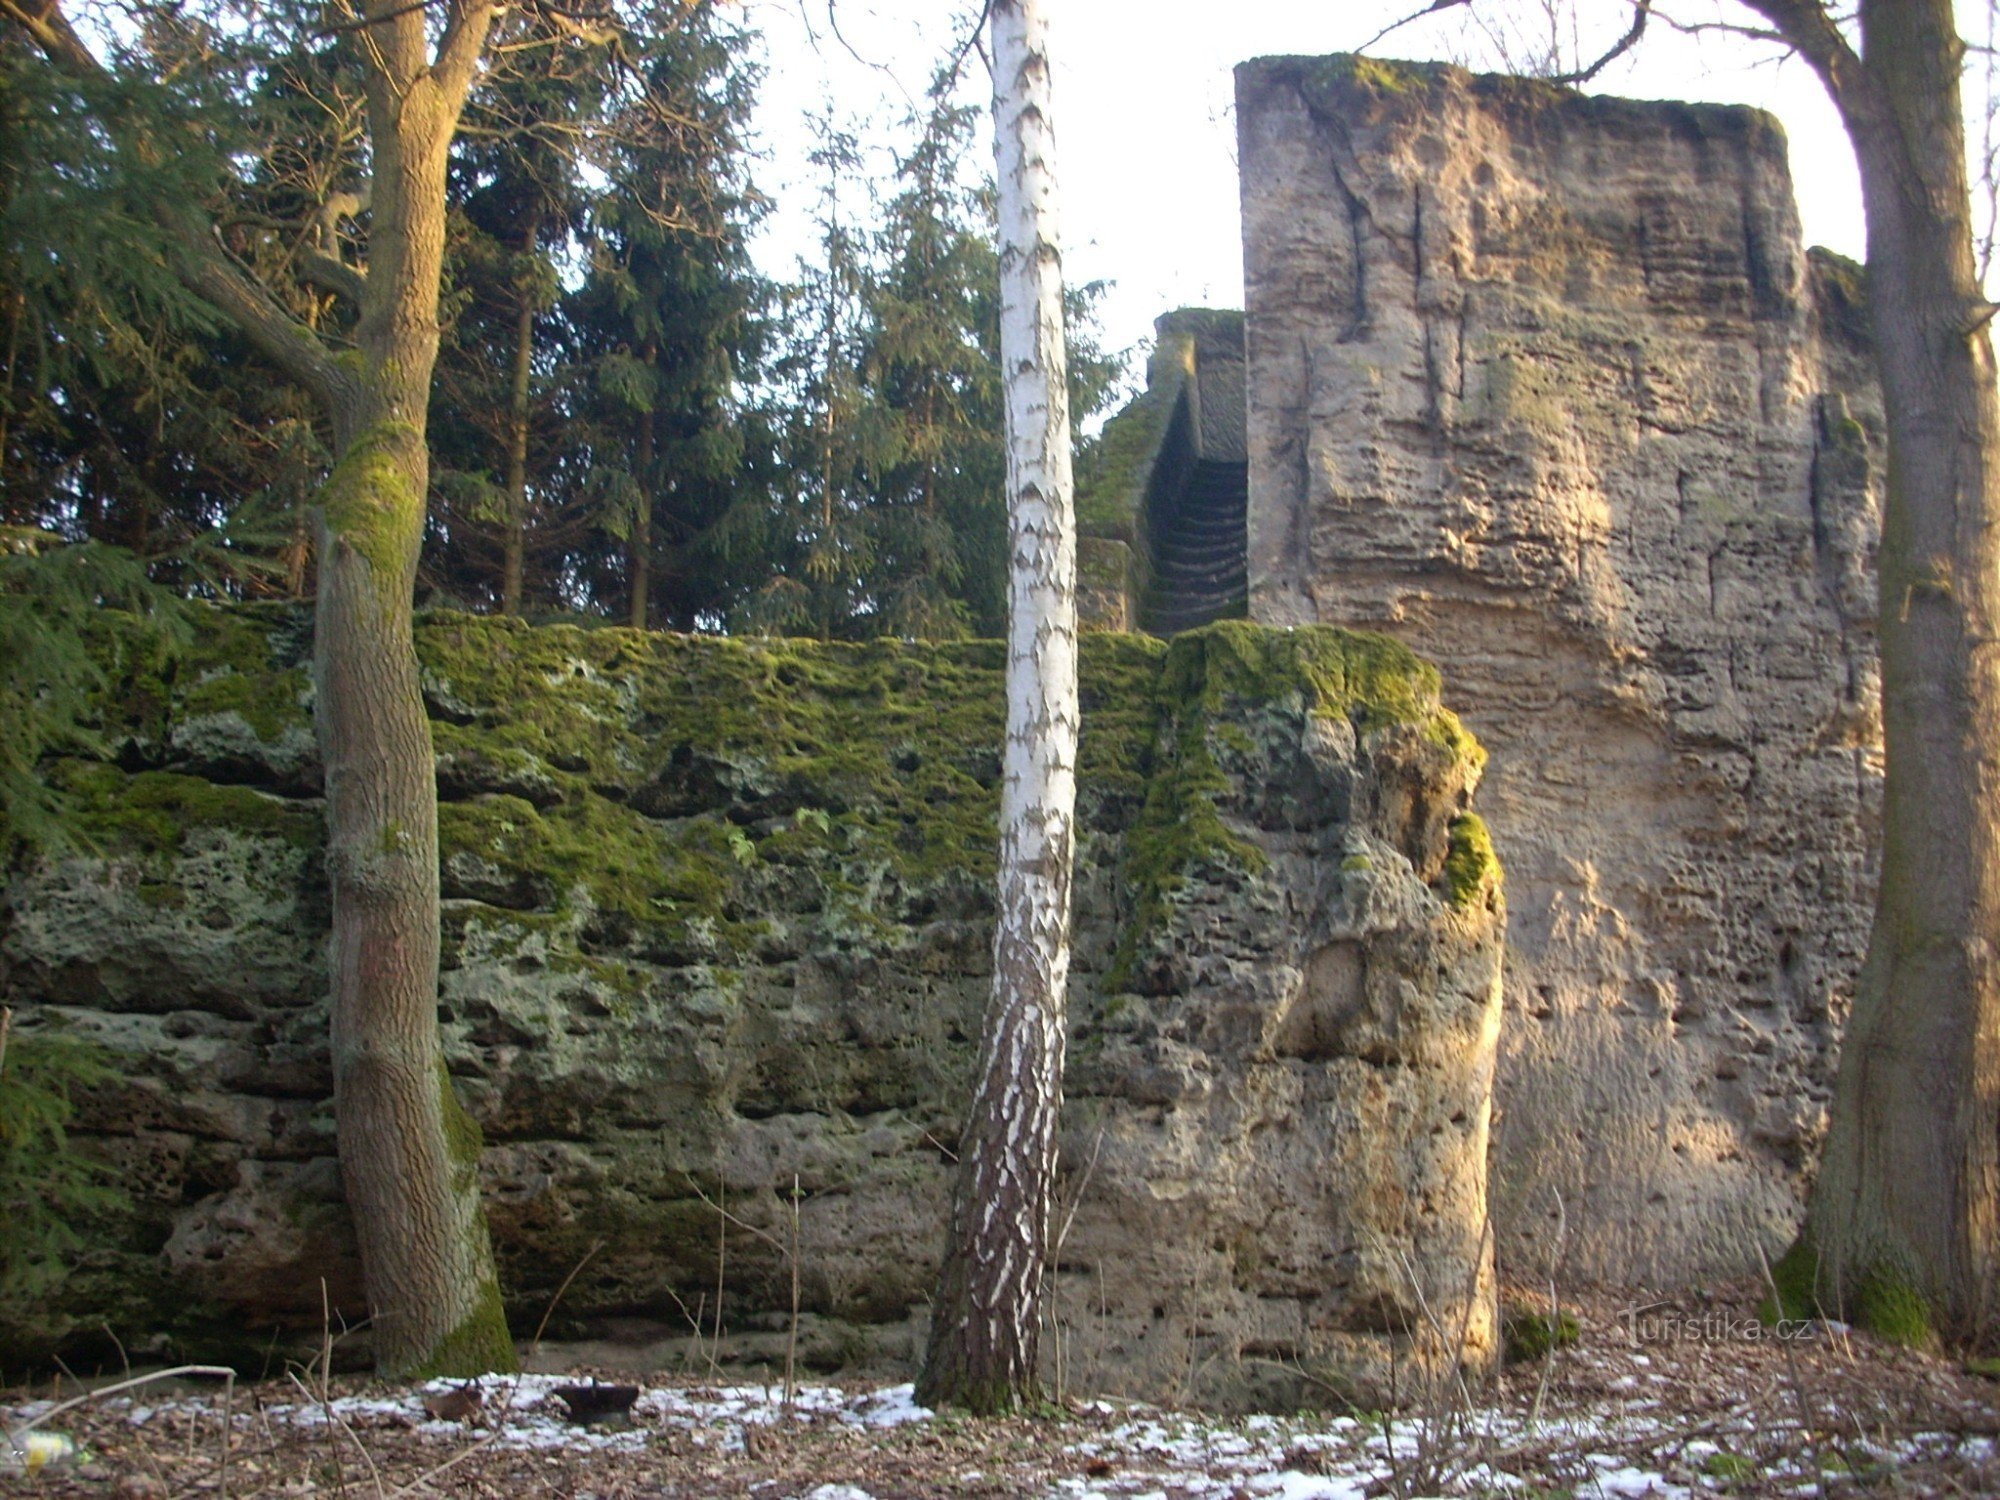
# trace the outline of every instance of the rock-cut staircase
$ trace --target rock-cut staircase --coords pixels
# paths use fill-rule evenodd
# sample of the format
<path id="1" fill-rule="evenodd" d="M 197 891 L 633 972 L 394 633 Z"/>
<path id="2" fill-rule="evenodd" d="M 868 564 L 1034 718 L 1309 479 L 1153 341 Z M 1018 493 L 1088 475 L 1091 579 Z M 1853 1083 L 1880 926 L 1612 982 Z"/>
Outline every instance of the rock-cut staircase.
<path id="1" fill-rule="evenodd" d="M 1247 463 L 1201 459 L 1190 464 L 1184 489 L 1170 513 L 1151 517 L 1152 575 L 1141 622 L 1143 630 L 1162 636 L 1245 614 L 1247 599 L 1246 556 Z"/>

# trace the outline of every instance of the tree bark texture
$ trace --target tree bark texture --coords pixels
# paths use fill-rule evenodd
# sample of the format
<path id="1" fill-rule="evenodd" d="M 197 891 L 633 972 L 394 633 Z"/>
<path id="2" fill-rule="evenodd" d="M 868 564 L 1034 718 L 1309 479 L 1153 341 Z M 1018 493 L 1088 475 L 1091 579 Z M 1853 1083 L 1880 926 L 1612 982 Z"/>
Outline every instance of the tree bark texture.
<path id="1" fill-rule="evenodd" d="M 372 1311 L 378 1367 L 386 1372 L 474 1374 L 513 1363 L 477 1181 L 478 1131 L 452 1096 L 437 1032 L 438 866 L 434 755 L 412 639 L 413 592 L 427 497 L 426 411 L 439 338 L 437 310 L 444 248 L 446 161 L 469 73 L 429 64 L 421 14 L 378 0 L 386 19 L 369 29 L 376 46 L 367 95 L 375 174 L 368 268 L 356 332 L 358 363 L 347 397 L 333 410 L 336 462 L 321 505 L 315 647 L 316 717 L 324 764 L 332 924 L 330 958 L 335 1114 L 344 1187 L 357 1234 Z"/>
<path id="2" fill-rule="evenodd" d="M 1990 1335 L 2000 1257 L 2000 854 L 2000 405 L 1973 245 L 1959 83 L 1963 54 L 1949 0 L 1862 0 L 1858 56 L 1817 4 L 1750 0 L 1813 64 L 1840 109 L 1859 161 L 1868 239 L 1869 294 L 1887 422 L 1887 476 L 1879 566 L 1886 781 L 1881 882 L 1868 953 L 1844 1041 L 1827 1143 L 1790 1275 L 1824 1307 L 1907 1342 Z"/>
<path id="3" fill-rule="evenodd" d="M 1007 439 L 1010 557 L 1007 668 L 1007 729 L 1000 815 L 999 908 L 994 947 L 994 978 L 956 1184 L 952 1221 L 919 1396 L 988 1413 L 1015 1407 L 1035 1397 L 1040 1294 L 1047 1256 L 1065 1042 L 1078 709 L 1074 537 L 1060 253 L 1055 218 L 1056 182 L 1046 27 L 1041 0 L 996 0 L 991 15 Z"/>

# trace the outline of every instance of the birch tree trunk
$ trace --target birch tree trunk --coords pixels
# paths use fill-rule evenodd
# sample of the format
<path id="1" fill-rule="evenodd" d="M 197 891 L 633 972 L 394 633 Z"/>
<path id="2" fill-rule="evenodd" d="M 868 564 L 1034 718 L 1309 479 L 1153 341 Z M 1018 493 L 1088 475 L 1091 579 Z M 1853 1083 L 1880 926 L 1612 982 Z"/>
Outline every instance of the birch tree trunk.
<path id="1" fill-rule="evenodd" d="M 994 947 L 994 984 L 984 1027 L 975 1092 L 962 1140 L 953 1214 L 918 1397 L 928 1404 L 956 1404 L 987 1414 L 1013 1408 L 1035 1397 L 1040 1294 L 1046 1261 L 1065 1042 L 1078 711 L 1074 528 L 1049 58 L 1042 0 L 994 0 L 991 23 L 1002 305 L 1001 356 L 1006 395 L 1010 559 L 1006 688 L 1008 700 L 1000 818 L 999 905 Z"/>
<path id="2" fill-rule="evenodd" d="M 1858 158 L 1868 239 L 1869 293 L 1887 424 L 1888 459 L 1879 570 L 1886 779 L 1882 870 L 1876 917 L 1840 1060 L 1830 1131 L 1801 1241 L 1781 1268 L 1781 1290 L 1795 1313 L 1817 1304 L 1907 1343 L 1990 1335 L 2000 1283 L 2000 756 L 2000 402 L 1974 251 L 1959 84 L 1964 53 L 1949 0 L 1861 0 L 1859 53 L 1851 48 L 1819 0 L 1746 0 L 1807 58 L 1838 107 Z"/>

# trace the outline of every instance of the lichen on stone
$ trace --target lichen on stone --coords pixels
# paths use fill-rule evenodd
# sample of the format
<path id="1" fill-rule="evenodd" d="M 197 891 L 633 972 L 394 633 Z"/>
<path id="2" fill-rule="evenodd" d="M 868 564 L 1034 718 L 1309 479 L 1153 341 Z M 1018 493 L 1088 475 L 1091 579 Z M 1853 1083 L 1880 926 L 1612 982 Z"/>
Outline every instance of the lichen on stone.
<path id="1" fill-rule="evenodd" d="M 1167 651 L 1153 694 L 1159 721 L 1145 806 L 1127 841 L 1124 870 L 1134 910 L 1114 957 L 1108 983 L 1115 987 L 1132 982 L 1139 952 L 1190 874 L 1205 866 L 1255 875 L 1264 861 L 1257 847 L 1223 817 L 1216 798 L 1233 784 L 1221 758 L 1244 756 L 1246 730 L 1232 718 L 1246 705 L 1288 703 L 1302 715 L 1342 719 L 1360 736 L 1407 727 L 1463 765 L 1466 784 L 1476 781 L 1485 752 L 1441 702 L 1438 670 L 1389 637 L 1320 626 L 1275 630 L 1239 621 L 1224 621 L 1176 636 Z M 1471 878 L 1490 879 L 1483 864 Z"/>
<path id="2" fill-rule="evenodd" d="M 744 1224 L 781 1227 L 796 1170 L 808 1250 L 802 1361 L 892 1360 L 927 1292 L 949 1173 L 937 1147 L 957 1133 L 988 988 L 1003 705 L 1001 644 L 865 645 L 690 638 L 438 614 L 415 630 L 439 753 L 441 855 L 440 1106 L 459 1188 L 478 1164 L 501 1277 L 431 1365 L 462 1370 L 497 1362 L 502 1309 L 531 1324 L 592 1246 L 591 1275 L 568 1289 L 550 1333 L 584 1338 L 612 1314 L 678 1322 L 671 1299 L 713 1290 L 719 1201 Z M 162 1190 L 90 1251 L 106 1269 L 71 1278 L 60 1312 L 78 1328 L 166 1329 L 189 1350 L 259 1359 L 319 1337 L 321 1274 L 340 1313 L 366 1314 L 337 1180 L 326 1034 L 321 804 L 277 757 L 245 744 L 220 783 L 167 765 L 194 686 L 254 676 L 275 695 L 279 742 L 304 722 L 296 619 L 275 614 L 263 652 L 246 639 L 201 643 L 130 703 L 105 703 L 120 758 L 61 762 L 97 850 L 17 877 L 5 957 L 22 992 L 89 1016 L 130 1073 L 129 1097 L 93 1115 L 90 1143 Z M 1174 1015 L 1219 1014 L 1208 980 L 1160 965 L 1143 991 L 1117 992 L 1108 969 L 1149 881 L 1178 940 L 1236 921 L 1230 964 L 1285 971 L 1283 926 L 1258 915 L 1285 894 L 1252 867 L 1327 865 L 1365 848 L 1370 879 L 1304 883 L 1334 923 L 1367 917 L 1412 936 L 1415 988 L 1438 987 L 1437 1019 L 1412 1009 L 1405 1071 L 1446 1065 L 1485 1034 L 1460 1017 L 1496 950 L 1477 913 L 1450 917 L 1401 847 L 1444 848 L 1433 807 L 1458 806 L 1476 747 L 1436 704 L 1436 675 L 1392 642 L 1319 630 L 1275 631 L 1234 622 L 1167 644 L 1144 635 L 1089 635 L 1082 643 L 1071 1103 L 1066 1121 L 1108 1125 L 1104 1186 L 1154 1170 L 1121 1141 L 1120 1113 L 1140 1094 L 1171 1105 L 1183 1084 L 1135 1056 Z M 767 1346 L 751 1319 L 789 1300 L 783 1256 L 727 1224 L 726 1347 L 742 1359 Z M 1310 1071 L 1372 1140 L 1375 1060 L 1267 1058 L 1256 1066 Z M 1253 1301 L 1284 1259 L 1237 1251 L 1225 1295 Z M 1381 786 L 1360 844 L 1348 838 L 1349 785 Z M 1201 1190 L 1220 1212 L 1253 1187 L 1221 1169 Z M 1413 1149 L 1447 1154 L 1475 1146 L 1424 1127 Z M 1249 1066 L 1223 1038 L 1200 1042 L 1224 1072 Z M 1308 854 L 1271 828 L 1309 819 Z M 1347 1355 L 1302 1351 L 1330 1381 Z M 1233 1374 L 1214 1386 L 1223 1400 L 1248 1399 Z M 1086 1206 L 1077 1243 L 1107 1231 Z M 1255 809 L 1282 782 L 1276 824 Z M 1346 1045 L 1331 1026 L 1312 1045 Z"/>

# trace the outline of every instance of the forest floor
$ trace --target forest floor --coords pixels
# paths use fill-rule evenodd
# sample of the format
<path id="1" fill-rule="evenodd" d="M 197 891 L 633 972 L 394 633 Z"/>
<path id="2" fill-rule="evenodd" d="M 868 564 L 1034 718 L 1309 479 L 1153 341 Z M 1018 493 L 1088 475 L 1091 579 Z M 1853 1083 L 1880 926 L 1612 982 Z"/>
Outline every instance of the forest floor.
<path id="1" fill-rule="evenodd" d="M 160 1386 L 96 1399 L 48 1422 L 80 1448 L 31 1474 L 0 1472 L 0 1494 L 162 1500 L 169 1496 L 516 1497 L 750 1497 L 754 1500 L 896 1500 L 927 1496 L 1259 1500 L 1362 1500 L 1424 1496 L 1666 1500 L 1698 1496 L 2000 1496 L 2000 1387 L 1945 1360 L 1881 1346 L 1828 1324 L 1783 1342 L 1751 1328 L 1749 1288 L 1634 1310 L 1610 1298 L 1570 1298 L 1582 1336 L 1544 1361 L 1515 1365 L 1469 1399 L 1435 1399 L 1393 1419 L 1360 1412 L 1230 1418 L 1109 1401 L 1070 1401 L 1040 1417 L 985 1421 L 931 1414 L 912 1404 L 908 1388 L 802 1386 L 787 1405 L 781 1388 L 651 1377 L 617 1425 L 570 1423 L 555 1388 L 619 1371 L 488 1378 L 474 1410 L 451 1420 L 452 1405 L 472 1405 L 447 1381 L 412 1389 L 356 1379 L 292 1379 L 233 1392 L 225 1476 L 221 1392 Z M 50 1407 L 40 1390 L 0 1406 L 0 1419 L 15 1433 Z"/>

